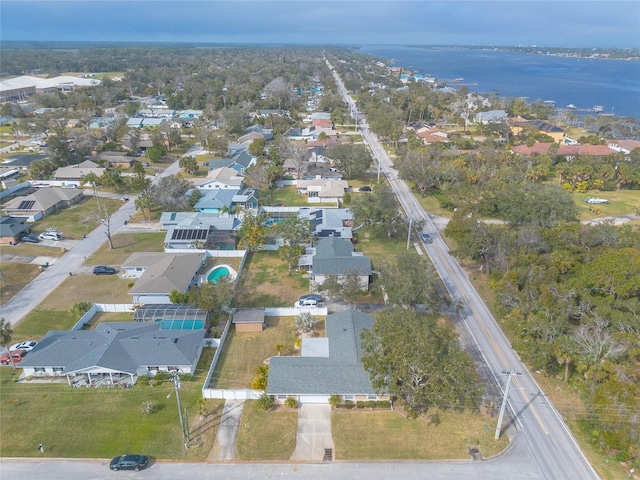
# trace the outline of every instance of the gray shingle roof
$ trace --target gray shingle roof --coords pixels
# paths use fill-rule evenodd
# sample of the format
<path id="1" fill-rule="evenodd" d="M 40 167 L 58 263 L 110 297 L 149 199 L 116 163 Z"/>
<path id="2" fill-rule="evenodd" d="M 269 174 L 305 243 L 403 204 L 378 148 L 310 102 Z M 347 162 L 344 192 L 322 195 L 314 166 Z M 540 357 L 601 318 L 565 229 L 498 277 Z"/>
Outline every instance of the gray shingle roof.
<path id="1" fill-rule="evenodd" d="M 165 365 L 186 366 L 193 365 L 200 350 L 200 346 L 206 333 L 205 329 L 197 330 L 161 330 L 161 323 L 119 322 L 105 322 L 92 331 L 50 331 L 45 336 L 21 363 L 23 367 L 63 367 L 62 374 L 69 374 L 91 368 L 95 368 L 122 373 L 135 374 L 139 367 Z"/>
<path id="2" fill-rule="evenodd" d="M 349 241 L 334 237 L 327 237 L 319 240 L 316 245 L 316 253 L 313 257 L 312 264 L 313 273 L 319 275 L 343 275 L 348 274 L 371 275 L 371 263 L 369 257 L 358 255 L 354 255 L 353 246 Z"/>
<path id="3" fill-rule="evenodd" d="M 374 318 L 367 314 L 353 310 L 348 310 L 326 316 L 326 333 L 329 345 L 329 357 L 272 357 L 269 370 L 267 394 L 272 395 L 325 395 L 338 394 L 342 395 L 375 394 L 368 374 L 361 365 L 360 332 L 373 326 Z"/>
<path id="4" fill-rule="evenodd" d="M 167 294 L 174 290 L 185 293 L 202 263 L 203 254 L 172 254 L 156 252 L 139 252 L 131 255 L 124 263 L 122 267 L 148 267 L 130 290 L 128 294 L 152 294 L 156 293 Z"/>

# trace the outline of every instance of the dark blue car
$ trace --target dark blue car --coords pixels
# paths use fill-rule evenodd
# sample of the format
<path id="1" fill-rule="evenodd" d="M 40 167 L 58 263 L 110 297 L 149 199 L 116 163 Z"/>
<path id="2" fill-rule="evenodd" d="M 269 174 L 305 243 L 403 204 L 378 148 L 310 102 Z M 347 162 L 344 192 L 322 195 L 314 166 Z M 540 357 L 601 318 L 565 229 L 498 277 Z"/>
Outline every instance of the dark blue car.
<path id="1" fill-rule="evenodd" d="M 139 471 L 147 466 L 148 462 L 148 458 L 144 455 L 132 454 L 128 454 L 119 456 L 112 459 L 110 463 L 110 468 L 115 471 L 128 469 L 129 470 Z"/>

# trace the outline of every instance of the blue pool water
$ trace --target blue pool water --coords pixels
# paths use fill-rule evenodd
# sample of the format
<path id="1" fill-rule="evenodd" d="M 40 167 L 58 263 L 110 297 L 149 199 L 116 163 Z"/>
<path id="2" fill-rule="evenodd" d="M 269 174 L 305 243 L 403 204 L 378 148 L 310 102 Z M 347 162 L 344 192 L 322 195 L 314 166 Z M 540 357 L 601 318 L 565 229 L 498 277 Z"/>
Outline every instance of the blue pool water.
<path id="1" fill-rule="evenodd" d="M 195 319 L 175 320 L 165 320 L 161 319 L 155 321 L 162 322 L 161 329 L 164 330 L 193 330 L 202 329 L 204 326 L 204 321 Z"/>
<path id="2" fill-rule="evenodd" d="M 229 276 L 231 271 L 225 266 L 217 266 L 211 270 L 207 277 L 207 281 L 211 283 L 216 283 L 220 278 Z"/>

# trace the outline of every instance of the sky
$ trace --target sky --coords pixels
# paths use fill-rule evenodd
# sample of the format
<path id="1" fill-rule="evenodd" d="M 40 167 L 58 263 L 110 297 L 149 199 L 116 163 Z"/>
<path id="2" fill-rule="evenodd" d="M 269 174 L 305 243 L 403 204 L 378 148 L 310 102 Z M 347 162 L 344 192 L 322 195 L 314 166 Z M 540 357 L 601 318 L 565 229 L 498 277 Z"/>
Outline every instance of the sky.
<path id="1" fill-rule="evenodd" d="M 585 1 L 581 0 L 332 0 L 127 0 L 0 0 L 0 41 L 181 42 L 244 44 L 328 44 L 347 45 L 391 44 L 451 45 L 492 45 L 501 46 L 534 45 L 549 47 L 640 48 L 640 0 Z"/>

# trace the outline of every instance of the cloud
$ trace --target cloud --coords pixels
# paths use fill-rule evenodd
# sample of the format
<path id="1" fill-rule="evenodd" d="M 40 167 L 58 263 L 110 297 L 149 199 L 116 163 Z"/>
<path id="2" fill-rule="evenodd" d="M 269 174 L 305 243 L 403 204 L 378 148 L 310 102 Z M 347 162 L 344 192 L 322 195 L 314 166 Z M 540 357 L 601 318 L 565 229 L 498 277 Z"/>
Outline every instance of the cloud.
<path id="1" fill-rule="evenodd" d="M 547 46 L 640 47 L 640 32 L 637 25 L 640 14 L 640 1 L 585 1 L 579 0 L 545 1 L 504 0 L 426 1 L 400 0 L 393 1 L 373 0 L 330 1 L 298 0 L 261 1 L 159 0 L 107 1 L 53 0 L 2 0 L 0 5 L 1 40 L 148 41 L 250 43 L 369 44 L 376 43 L 475 44 L 513 45 L 534 43 Z"/>

